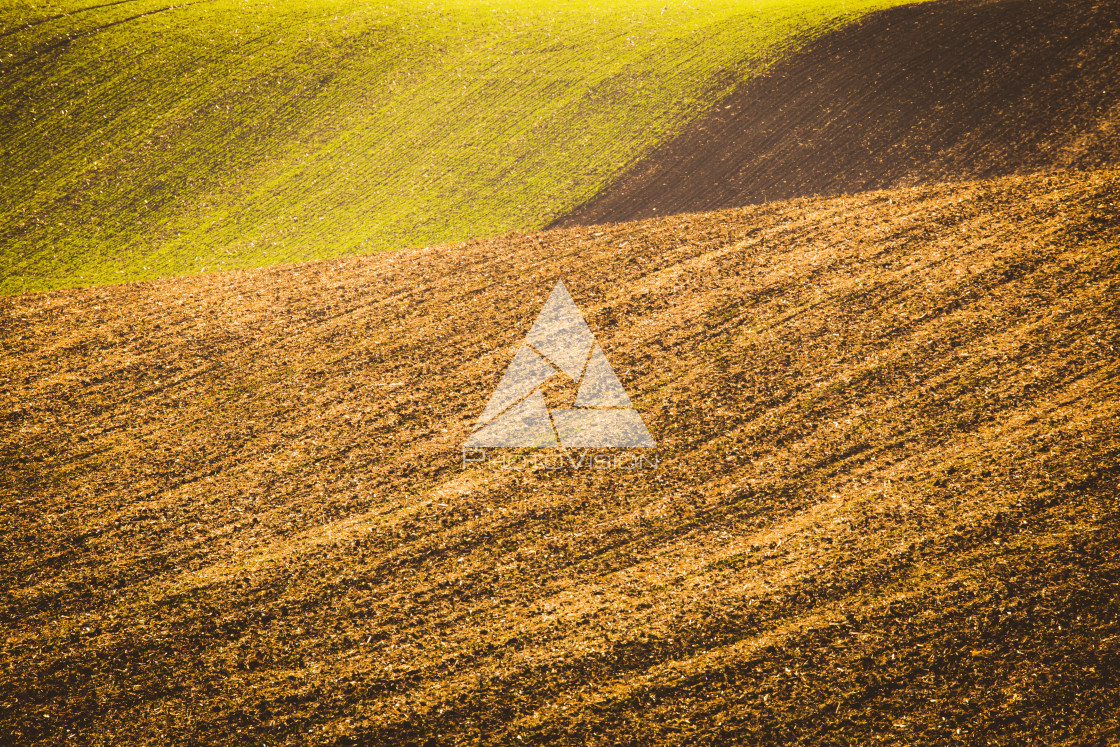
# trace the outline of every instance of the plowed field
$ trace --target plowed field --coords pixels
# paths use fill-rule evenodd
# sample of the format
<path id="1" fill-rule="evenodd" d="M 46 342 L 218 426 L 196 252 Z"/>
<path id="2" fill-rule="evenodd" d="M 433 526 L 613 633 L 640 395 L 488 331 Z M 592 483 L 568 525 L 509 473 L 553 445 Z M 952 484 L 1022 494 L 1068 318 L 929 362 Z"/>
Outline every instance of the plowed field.
<path id="1" fill-rule="evenodd" d="M 390 254 L 0 299 L 0 742 L 7 744 L 1004 744 L 1103 744 L 1118 737 L 1115 672 L 1120 670 L 1120 519 L 1117 512 L 1120 397 L 1120 172 L 1104 169 L 819 198 L 598 228 L 522 234 Z M 655 470 L 511 470 L 460 466 L 460 446 L 555 281 L 562 277 L 658 445 Z"/>

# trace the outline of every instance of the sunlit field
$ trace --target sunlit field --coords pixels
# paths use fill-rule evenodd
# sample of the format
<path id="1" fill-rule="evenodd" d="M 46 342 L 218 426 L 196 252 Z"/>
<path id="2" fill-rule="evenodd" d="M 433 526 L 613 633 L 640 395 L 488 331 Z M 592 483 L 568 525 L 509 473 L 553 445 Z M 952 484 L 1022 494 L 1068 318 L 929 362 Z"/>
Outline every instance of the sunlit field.
<path id="1" fill-rule="evenodd" d="M 610 178 L 686 121 L 709 109 L 736 82 L 764 67 L 803 38 L 894 0 L 757 0 L 678 2 L 642 0 L 621 3 L 497 2 L 330 1 L 161 3 L 139 0 L 82 9 L 76 2 L 48 6 L 8 5 L 2 13 L 0 80 L 0 292 L 11 293 L 369 252 L 538 228 L 590 197 Z"/>

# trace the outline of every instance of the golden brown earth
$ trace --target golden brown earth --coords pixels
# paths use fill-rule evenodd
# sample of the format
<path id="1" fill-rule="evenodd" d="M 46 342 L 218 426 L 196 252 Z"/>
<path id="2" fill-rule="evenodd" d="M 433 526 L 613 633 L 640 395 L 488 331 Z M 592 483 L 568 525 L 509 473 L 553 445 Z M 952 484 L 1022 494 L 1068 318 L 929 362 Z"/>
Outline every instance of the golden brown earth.
<path id="1" fill-rule="evenodd" d="M 0 592 L 0 744 L 1001 744 L 1096 745 L 1118 740 L 1120 648 L 1117 480 L 1120 461 L 1120 171 L 1100 169 L 802 200 L 714 213 L 543 233 L 309 264 L 0 299 Z M 522 471 L 460 467 L 460 445 L 557 278 L 564 280 L 659 445 L 657 470 Z"/>

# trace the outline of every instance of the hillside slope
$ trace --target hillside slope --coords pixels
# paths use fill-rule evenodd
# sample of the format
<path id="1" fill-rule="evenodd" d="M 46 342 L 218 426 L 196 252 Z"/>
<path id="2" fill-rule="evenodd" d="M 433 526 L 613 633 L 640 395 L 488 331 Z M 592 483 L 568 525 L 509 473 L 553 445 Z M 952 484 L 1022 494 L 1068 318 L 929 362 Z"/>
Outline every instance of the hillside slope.
<path id="1" fill-rule="evenodd" d="M 1116 0 L 940 0 L 879 11 L 823 36 L 744 84 L 741 88 L 555 225 L 584 225 L 711 210 L 816 194 L 838 194 L 926 183 L 982 178 L 1060 168 L 1090 168 L 1120 162 L 1120 4 Z"/>
<path id="2" fill-rule="evenodd" d="M 1120 517 L 1117 504 L 1120 406 L 1120 172 L 1104 170 L 823 198 L 593 229 L 574 229 L 260 270 L 0 299 L 0 602 L 0 740 L 6 744 L 687 744 L 1101 744 L 1118 736 L 1114 677 L 1120 666 Z M 564 280 L 657 442 L 657 470 L 522 471 L 460 466 L 460 446 L 558 276 Z"/>
<path id="3" fill-rule="evenodd" d="M 70 0 L 52 6 L 7 5 L 0 12 L 0 292 L 6 294 L 401 248 L 539 227 L 583 202 L 619 171 L 724 94 L 733 82 L 758 71 L 797 38 L 899 0 L 704 0 L 682 4 L 637 0 L 618 3 L 494 0 L 391 0 L 372 4 L 358 0 L 212 0 L 174 4 L 148 0 L 88 4 Z"/>

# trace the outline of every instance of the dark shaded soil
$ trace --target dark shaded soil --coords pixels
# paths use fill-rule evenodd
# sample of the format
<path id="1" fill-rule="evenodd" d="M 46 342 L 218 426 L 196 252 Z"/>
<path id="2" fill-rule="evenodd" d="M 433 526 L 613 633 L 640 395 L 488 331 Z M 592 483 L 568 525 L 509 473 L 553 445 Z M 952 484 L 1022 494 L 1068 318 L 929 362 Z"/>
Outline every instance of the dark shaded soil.
<path id="1" fill-rule="evenodd" d="M 864 190 L 1064 168 L 1091 168 L 1120 160 L 1120 3 L 1115 0 L 938 0 L 876 12 L 816 40 L 740 90 L 633 167 L 584 206 L 555 222 L 554 226 L 598 224 L 689 212 L 700 212 L 807 195 L 851 193 Z"/>

